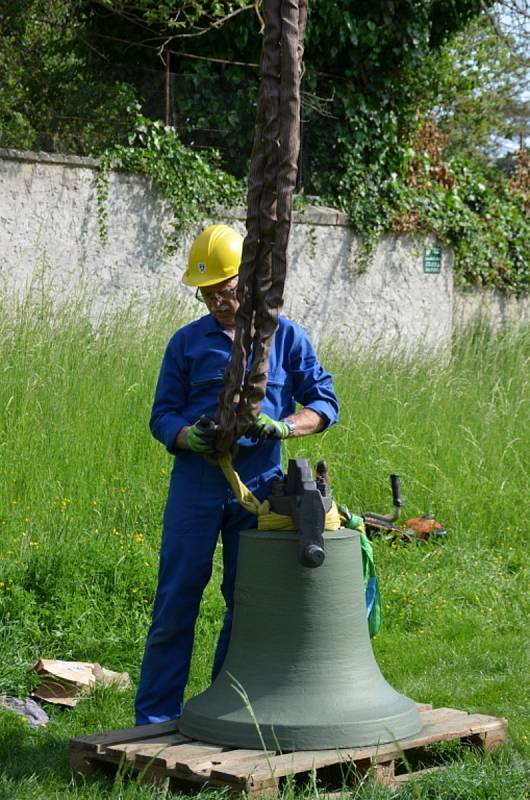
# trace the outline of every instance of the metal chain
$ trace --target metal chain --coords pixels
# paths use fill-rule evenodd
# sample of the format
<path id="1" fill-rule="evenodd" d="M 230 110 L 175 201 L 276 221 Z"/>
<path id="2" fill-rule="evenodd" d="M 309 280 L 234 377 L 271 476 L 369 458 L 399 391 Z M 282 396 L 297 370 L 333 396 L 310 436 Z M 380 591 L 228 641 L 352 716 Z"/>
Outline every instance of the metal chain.
<path id="1" fill-rule="evenodd" d="M 262 0 L 265 25 L 260 66 L 260 84 L 258 96 L 255 137 L 251 157 L 247 202 L 247 234 L 244 242 L 237 297 L 240 305 L 236 317 L 236 327 L 230 362 L 225 373 L 218 414 L 220 428 L 217 445 L 221 453 L 230 451 L 237 440 L 257 418 L 266 391 L 269 355 L 283 301 L 283 293 L 287 267 L 287 248 L 291 223 L 293 195 L 296 183 L 300 138 L 300 82 L 302 73 L 303 43 L 307 17 L 307 0 Z M 252 354 L 251 367 L 247 369 Z"/>

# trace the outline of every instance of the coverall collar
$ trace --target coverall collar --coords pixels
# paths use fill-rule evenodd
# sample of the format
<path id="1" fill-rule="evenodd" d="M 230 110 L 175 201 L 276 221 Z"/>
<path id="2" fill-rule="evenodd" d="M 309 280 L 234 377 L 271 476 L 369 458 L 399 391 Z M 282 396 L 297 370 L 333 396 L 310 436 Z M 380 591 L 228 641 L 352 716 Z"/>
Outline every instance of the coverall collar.
<path id="1" fill-rule="evenodd" d="M 209 313 L 203 318 L 204 324 L 204 334 L 207 336 L 216 334 L 220 332 L 232 339 L 232 338 L 226 329 Z"/>
<path id="2" fill-rule="evenodd" d="M 210 314 L 205 315 L 202 319 L 207 321 L 205 325 L 204 331 L 205 335 L 211 335 L 216 333 L 221 332 L 227 336 L 233 341 L 233 336 Z M 253 337 L 255 330 L 253 324 L 251 331 Z"/>

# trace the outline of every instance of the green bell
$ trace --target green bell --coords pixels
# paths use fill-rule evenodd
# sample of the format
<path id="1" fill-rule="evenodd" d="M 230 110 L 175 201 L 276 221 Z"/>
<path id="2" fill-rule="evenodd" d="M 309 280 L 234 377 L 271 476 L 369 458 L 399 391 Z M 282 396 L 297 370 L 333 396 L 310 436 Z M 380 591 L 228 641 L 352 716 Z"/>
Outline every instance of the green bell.
<path id="1" fill-rule="evenodd" d="M 202 741 L 243 748 L 266 748 L 284 750 L 328 749 L 373 745 L 402 739 L 420 732 L 422 724 L 414 702 L 394 690 L 383 677 L 373 655 L 367 626 L 359 533 L 342 529 L 324 533 L 326 559 L 318 569 L 307 569 L 297 561 L 298 533 L 248 531 L 241 534 L 236 584 L 234 617 L 230 644 L 222 670 L 211 687 L 186 703 L 180 723 L 180 730 L 185 735 Z"/>

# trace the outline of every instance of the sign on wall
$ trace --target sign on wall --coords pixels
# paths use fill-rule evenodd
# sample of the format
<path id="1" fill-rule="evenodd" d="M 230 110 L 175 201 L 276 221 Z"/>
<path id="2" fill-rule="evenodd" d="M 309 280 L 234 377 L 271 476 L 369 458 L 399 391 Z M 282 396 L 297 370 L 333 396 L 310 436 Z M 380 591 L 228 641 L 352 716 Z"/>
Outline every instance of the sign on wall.
<path id="1" fill-rule="evenodd" d="M 423 258 L 423 272 L 429 274 L 438 274 L 441 272 L 442 260 L 442 247 L 432 247 L 430 248 L 425 248 Z"/>

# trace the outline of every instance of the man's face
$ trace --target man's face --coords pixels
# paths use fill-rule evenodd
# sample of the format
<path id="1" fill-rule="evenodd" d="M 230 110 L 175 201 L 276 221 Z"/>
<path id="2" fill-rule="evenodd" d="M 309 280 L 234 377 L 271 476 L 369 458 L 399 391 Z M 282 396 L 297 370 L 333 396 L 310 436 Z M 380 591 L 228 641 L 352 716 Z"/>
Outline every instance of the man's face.
<path id="1" fill-rule="evenodd" d="M 239 304 L 236 298 L 236 292 L 238 280 L 237 276 L 211 286 L 201 287 L 199 291 L 211 314 L 223 327 L 232 328 L 235 326 L 235 315 L 238 308 Z"/>

